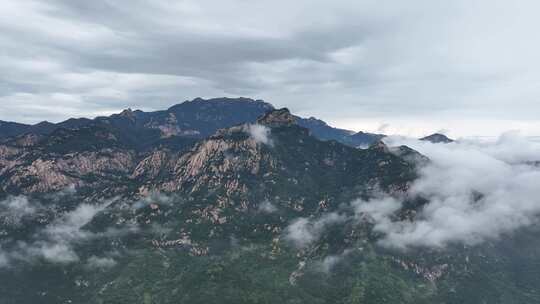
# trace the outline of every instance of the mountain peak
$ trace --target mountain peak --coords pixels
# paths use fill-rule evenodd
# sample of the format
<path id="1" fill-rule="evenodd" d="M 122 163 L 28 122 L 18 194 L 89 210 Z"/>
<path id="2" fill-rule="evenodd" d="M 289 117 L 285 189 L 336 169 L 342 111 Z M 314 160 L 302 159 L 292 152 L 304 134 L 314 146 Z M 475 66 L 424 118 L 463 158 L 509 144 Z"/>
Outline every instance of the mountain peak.
<path id="1" fill-rule="evenodd" d="M 388 146 L 381 140 L 379 140 L 370 145 L 369 149 L 379 151 L 386 153 L 390 152 Z"/>
<path id="2" fill-rule="evenodd" d="M 308 122 L 318 126 L 324 127 L 328 126 L 328 124 L 322 120 L 316 118 L 312 116 L 307 119 Z"/>
<path id="3" fill-rule="evenodd" d="M 133 110 L 130 108 L 126 108 L 128 109 L 124 109 L 119 115 L 119 116 L 129 118 L 127 119 L 133 120 L 135 119 L 135 115 Z"/>
<path id="4" fill-rule="evenodd" d="M 296 120 L 287 108 L 280 108 L 282 109 L 273 110 L 268 112 L 257 120 L 258 123 L 269 126 L 289 126 L 295 124 Z"/>
<path id="5" fill-rule="evenodd" d="M 214 103 L 218 102 L 227 103 L 263 103 L 267 103 L 263 100 L 255 100 L 250 98 L 244 97 L 230 98 L 232 97 L 220 97 L 207 99 L 200 97 L 198 97 L 190 101 L 185 101 L 188 103 Z"/>
<path id="6" fill-rule="evenodd" d="M 446 136 L 446 135 L 438 133 L 435 133 L 428 136 L 421 138 L 420 140 L 424 141 L 428 141 L 432 143 L 450 143 L 455 141 L 451 139 Z"/>

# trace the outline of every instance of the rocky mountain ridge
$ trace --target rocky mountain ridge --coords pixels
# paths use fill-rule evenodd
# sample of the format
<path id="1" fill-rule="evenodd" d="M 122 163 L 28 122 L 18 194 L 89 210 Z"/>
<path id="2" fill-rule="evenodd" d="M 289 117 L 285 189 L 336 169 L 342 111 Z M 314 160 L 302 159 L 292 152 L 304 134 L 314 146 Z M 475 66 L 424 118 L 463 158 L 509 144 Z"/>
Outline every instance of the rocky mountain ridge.
<path id="1" fill-rule="evenodd" d="M 191 182 L 194 189 L 212 183 L 217 186 L 230 184 L 218 178 L 217 173 L 222 173 L 232 170 L 231 174 L 237 174 L 240 169 L 257 175 L 263 165 L 268 172 L 284 166 L 273 154 L 290 157 L 291 164 L 311 154 L 313 162 L 308 164 L 329 167 L 323 171 L 334 170 L 339 153 L 348 155 L 342 166 L 354 166 L 353 155 L 363 156 L 376 149 L 360 150 L 347 147 L 332 141 L 324 142 L 310 136 L 310 131 L 296 124 L 296 118 L 286 109 L 271 111 L 259 118 L 255 124 L 247 123 L 220 130 L 214 135 L 197 143 L 193 141 L 187 142 L 182 149 L 159 146 L 147 151 L 139 151 L 128 141 L 123 141 L 114 129 L 99 125 L 90 125 L 75 129 L 57 129 L 49 135 L 36 135 L 30 134 L 6 141 L 0 147 L 0 188 L 7 193 L 43 193 L 55 191 L 74 185 L 79 188 L 96 189 L 111 189 L 117 187 L 119 192 L 125 191 L 124 186 L 139 187 L 141 193 L 155 191 L 175 192 L 185 188 L 186 183 Z M 205 178 L 212 178 L 212 180 L 193 182 L 195 176 L 211 168 L 213 172 L 206 172 Z M 374 168 L 364 170 L 375 176 L 380 173 Z M 327 156 L 319 155 L 323 150 L 336 150 Z M 288 168 L 292 172 L 296 172 L 301 168 Z M 287 149 L 300 149 L 301 154 Z M 387 150 L 380 152 L 393 157 Z M 269 137 L 264 140 L 257 136 Z M 308 170 L 308 165 L 300 171 Z M 355 172 L 345 172 L 349 176 Z M 259 128 L 254 131 L 250 128 Z M 254 135 L 253 132 L 262 132 Z M 212 165 L 215 160 L 218 164 Z"/>
<path id="2" fill-rule="evenodd" d="M 45 122 L 34 125 L 29 125 L 7 122 L 0 122 L 0 140 L 29 133 L 36 135 L 48 135 L 57 129 L 75 129 L 92 125 L 96 125 L 114 129 L 120 139 L 131 144 L 141 150 L 153 145 L 157 142 L 169 138 L 193 138 L 200 139 L 214 134 L 218 129 L 230 127 L 245 122 L 253 122 L 260 116 L 275 107 L 261 100 L 255 100 L 247 98 L 221 98 L 207 99 L 197 98 L 173 106 L 166 110 L 151 112 L 127 109 L 118 114 L 114 114 L 107 117 L 98 117 L 94 119 L 80 118 L 72 118 L 56 124 Z M 336 140 L 352 146 L 367 145 L 381 138 L 383 135 L 360 132 L 356 134 L 351 131 L 334 128 L 322 121 L 314 118 L 307 119 L 296 117 L 298 124 L 311 130 L 314 135 L 323 140 Z"/>

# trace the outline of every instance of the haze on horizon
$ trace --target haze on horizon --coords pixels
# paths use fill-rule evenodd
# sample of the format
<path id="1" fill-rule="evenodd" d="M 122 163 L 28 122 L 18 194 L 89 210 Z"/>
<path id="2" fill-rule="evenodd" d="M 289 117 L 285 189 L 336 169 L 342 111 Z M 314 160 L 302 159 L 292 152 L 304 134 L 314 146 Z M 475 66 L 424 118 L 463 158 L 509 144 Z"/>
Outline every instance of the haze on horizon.
<path id="1" fill-rule="evenodd" d="M 180 102 L 198 97 L 243 96 L 267 101 L 278 107 L 286 106 L 296 114 L 321 118 L 334 126 L 357 130 L 416 136 L 443 130 L 450 136 L 496 135 L 509 130 L 521 130 L 524 135 L 540 135 L 540 57 L 540 41 L 535 38 L 540 22 L 537 17 L 540 3 L 529 0 L 514 2 L 497 0 L 457 1 L 321 1 L 253 1 L 233 0 L 227 3 L 205 0 L 191 1 L 52 1 L 6 0 L 0 4 L 2 10 L 0 46 L 0 120 L 34 123 L 42 120 L 59 121 L 72 117 L 90 117 L 118 112 L 127 107 L 149 110 L 163 109 Z"/>

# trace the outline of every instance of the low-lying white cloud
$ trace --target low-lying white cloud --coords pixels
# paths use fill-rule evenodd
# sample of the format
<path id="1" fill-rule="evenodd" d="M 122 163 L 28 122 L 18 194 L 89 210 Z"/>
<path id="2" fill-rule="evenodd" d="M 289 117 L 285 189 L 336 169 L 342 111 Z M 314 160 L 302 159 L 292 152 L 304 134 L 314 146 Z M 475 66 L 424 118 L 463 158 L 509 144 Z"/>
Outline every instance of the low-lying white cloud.
<path id="1" fill-rule="evenodd" d="M 15 247 L 8 250 L 0 251 L 1 260 L 0 265 L 8 266 L 12 260 L 30 262 L 39 259 L 55 263 L 67 263 L 79 261 L 79 257 L 75 251 L 73 246 L 77 243 L 95 237 L 95 233 L 81 229 L 92 220 L 96 214 L 103 210 L 107 205 L 107 203 L 94 205 L 86 204 L 82 204 L 75 209 L 64 214 L 46 226 L 35 234 L 30 241 L 18 241 Z M 16 200 L 19 206 L 25 206 L 27 199 L 21 197 Z M 23 210 L 30 210 L 30 207 Z"/>
<path id="2" fill-rule="evenodd" d="M 268 200 L 264 200 L 258 207 L 259 212 L 266 213 L 273 213 L 279 210 L 278 209 L 278 208 Z"/>
<path id="3" fill-rule="evenodd" d="M 9 265 L 9 260 L 8 256 L 4 253 L 0 251 L 0 268 L 1 268 L 5 267 Z"/>
<path id="4" fill-rule="evenodd" d="M 155 193 L 151 193 L 151 194 L 140 199 L 133 204 L 133 209 L 140 209 L 151 205 L 156 206 L 169 206 L 173 204 L 175 197 L 173 196 L 169 196 L 162 193 L 156 192 Z"/>
<path id="5" fill-rule="evenodd" d="M 324 273 L 328 274 L 329 273 L 333 270 L 335 266 L 342 262 L 352 251 L 351 249 L 347 249 L 342 252 L 343 253 L 333 255 L 329 255 L 325 257 L 317 264 L 319 270 Z"/>
<path id="6" fill-rule="evenodd" d="M 114 267 L 117 263 L 113 258 L 109 257 L 104 257 L 90 256 L 92 257 L 88 258 L 86 266 L 91 269 L 104 269 Z"/>
<path id="7" fill-rule="evenodd" d="M 343 222 L 348 218 L 344 215 L 332 212 L 315 219 L 303 218 L 299 218 L 293 221 L 285 230 L 285 239 L 294 245 L 299 248 L 303 248 L 319 239 L 322 233 L 330 226 L 335 224 Z"/>
<path id="8" fill-rule="evenodd" d="M 27 245 L 26 252 L 30 252 L 32 257 L 41 257 L 50 262 L 65 263 L 78 261 L 79 259 L 73 248 L 73 244 L 90 238 L 94 235 L 91 232 L 81 229 L 92 220 L 95 215 L 106 207 L 106 204 L 95 205 L 83 204 L 72 211 L 67 213 L 63 216 L 45 228 L 40 239 L 34 243 Z"/>
<path id="9" fill-rule="evenodd" d="M 18 258 L 28 260 L 36 258 L 41 258 L 47 261 L 55 263 L 66 263 L 75 262 L 79 260 L 79 258 L 72 247 L 68 242 L 59 242 L 57 243 L 53 242 L 44 241 L 31 244 L 21 243 L 19 254 Z"/>
<path id="10" fill-rule="evenodd" d="M 530 164 L 540 160 L 540 144 L 514 133 L 502 134 L 496 141 L 464 140 L 449 144 L 437 144 L 402 138 L 387 138 L 387 143 L 391 145 L 405 144 L 431 158 L 431 163 L 421 169 L 421 176 L 412 186 L 408 193 L 409 197 L 423 197 L 428 199 L 429 203 L 417 213 L 414 221 L 406 220 L 397 221 L 392 217 L 401 206 L 400 200 L 386 197 L 374 199 L 368 202 L 361 201 L 353 203 L 358 214 L 370 217 L 374 224 L 374 229 L 384 235 L 380 242 L 383 246 L 400 248 L 419 247 L 444 247 L 453 243 L 477 244 L 487 240 L 492 240 L 521 228 L 538 223 L 540 214 L 540 168 Z"/>
<path id="11" fill-rule="evenodd" d="M 258 124 L 251 124 L 247 126 L 247 131 L 251 138 L 257 142 L 258 143 L 266 144 L 267 145 L 272 145 L 273 143 L 270 137 L 271 129 L 266 126 Z"/>
<path id="12" fill-rule="evenodd" d="M 11 196 L 0 202 L 0 223 L 7 225 L 12 225 L 17 226 L 21 224 L 21 220 L 26 216 L 31 216 L 35 214 L 38 210 L 38 206 L 30 204 L 29 200 L 24 196 Z"/>

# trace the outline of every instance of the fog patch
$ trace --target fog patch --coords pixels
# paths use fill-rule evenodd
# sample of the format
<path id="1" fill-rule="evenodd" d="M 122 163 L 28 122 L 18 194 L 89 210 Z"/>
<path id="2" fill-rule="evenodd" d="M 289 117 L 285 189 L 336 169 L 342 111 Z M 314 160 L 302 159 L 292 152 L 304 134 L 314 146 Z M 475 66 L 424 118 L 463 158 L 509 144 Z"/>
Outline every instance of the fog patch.
<path id="1" fill-rule="evenodd" d="M 443 248 L 451 244 L 460 243 L 470 245 L 475 245 L 488 240 L 492 240 L 513 232 L 518 229 L 539 223 L 540 210 L 540 169 L 527 163 L 540 160 L 540 144 L 513 132 L 504 134 L 494 141 L 472 140 L 462 140 L 448 144 L 437 144 L 402 138 L 386 138 L 386 142 L 391 145 L 399 145 L 404 144 L 427 156 L 432 161 L 420 169 L 420 177 L 411 187 L 408 193 L 409 197 L 422 197 L 428 199 L 429 203 L 416 213 L 414 221 L 396 219 L 395 214 L 401 207 L 400 199 L 380 197 L 367 201 L 358 201 L 353 203 L 358 217 L 367 217 L 373 222 L 375 231 L 383 234 L 380 244 L 389 247 L 405 249 L 412 247 L 428 247 Z"/>
<path id="2" fill-rule="evenodd" d="M 266 213 L 268 214 L 273 213 L 278 211 L 278 208 L 268 200 L 264 200 L 258 207 L 258 211 L 262 213 Z"/>
<path id="3" fill-rule="evenodd" d="M 114 267 L 117 263 L 113 258 L 109 257 L 102 257 L 92 256 L 88 258 L 85 266 L 90 269 L 106 269 Z"/>
<path id="4" fill-rule="evenodd" d="M 77 262 L 79 259 L 78 255 L 75 252 L 70 243 L 66 242 L 58 242 L 58 243 L 46 241 L 41 241 L 31 244 L 21 243 L 19 249 L 19 256 L 15 255 L 15 257 L 22 259 L 28 260 L 36 258 L 41 258 L 49 262 L 58 263 L 64 263 Z"/>
<path id="5" fill-rule="evenodd" d="M 1 247 L 0 250 L 0 268 L 3 268 L 8 266 L 9 264 L 9 260 L 7 255 L 1 251 Z"/>
<path id="6" fill-rule="evenodd" d="M 35 214 L 39 207 L 30 203 L 27 197 L 23 196 L 12 196 L 0 202 L 0 223 L 11 226 L 19 226 L 23 218 L 27 216 L 31 216 Z"/>
<path id="7" fill-rule="evenodd" d="M 263 125 L 257 124 L 251 124 L 247 126 L 247 132 L 249 135 L 255 142 L 264 144 L 272 146 L 274 142 L 270 139 L 270 135 L 271 131 L 269 127 Z"/>
<path id="8" fill-rule="evenodd" d="M 147 196 L 142 198 L 134 203 L 133 205 L 133 209 L 137 209 L 136 210 L 144 208 L 148 206 L 152 207 L 150 208 L 155 208 L 161 206 L 169 206 L 173 204 L 174 198 L 173 196 L 169 196 L 164 194 L 155 192 Z"/>
<path id="9" fill-rule="evenodd" d="M 67 213 L 63 216 L 44 229 L 40 236 L 41 240 L 29 245 L 28 252 L 35 257 L 41 257 L 50 262 L 65 263 L 74 262 L 80 260 L 73 248 L 73 244 L 85 240 L 89 239 L 94 235 L 91 232 L 81 229 L 92 220 L 94 216 L 105 208 L 107 204 L 94 205 L 82 204 L 72 211 Z"/>
<path id="10" fill-rule="evenodd" d="M 285 230 L 284 238 L 298 248 L 303 248 L 318 240 L 324 231 L 330 226 L 340 223 L 345 222 L 347 218 L 345 215 L 339 214 L 333 212 L 322 215 L 320 218 L 315 219 L 303 218 L 299 218 L 293 221 Z"/>
<path id="11" fill-rule="evenodd" d="M 43 260 L 54 263 L 69 263 L 79 261 L 79 257 L 74 250 L 74 245 L 78 243 L 99 236 L 82 228 L 86 225 L 93 219 L 96 214 L 105 209 L 109 203 L 94 205 L 82 204 L 75 209 L 65 213 L 31 237 L 31 241 L 17 241 L 15 247 L 1 253 L 5 260 L 5 267 L 13 260 L 21 261 L 30 263 L 36 260 Z M 112 235 L 119 232 L 111 231 Z"/>
<path id="12" fill-rule="evenodd" d="M 333 269 L 347 257 L 352 251 L 351 249 L 346 249 L 346 250 L 339 254 L 325 256 L 324 259 L 316 264 L 316 269 L 323 273 L 327 274 L 331 273 Z"/>

